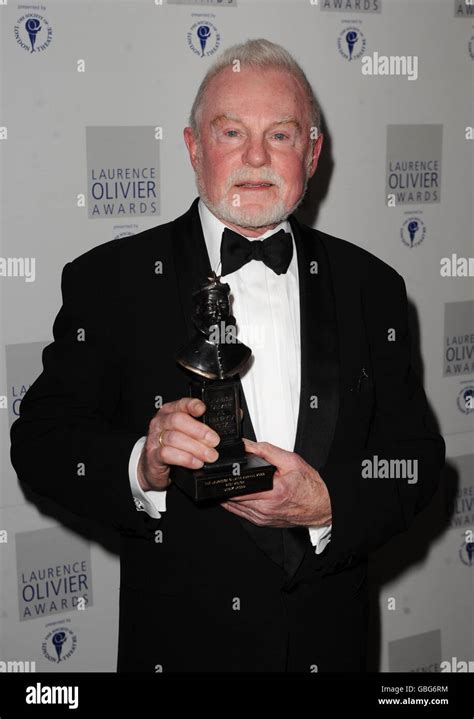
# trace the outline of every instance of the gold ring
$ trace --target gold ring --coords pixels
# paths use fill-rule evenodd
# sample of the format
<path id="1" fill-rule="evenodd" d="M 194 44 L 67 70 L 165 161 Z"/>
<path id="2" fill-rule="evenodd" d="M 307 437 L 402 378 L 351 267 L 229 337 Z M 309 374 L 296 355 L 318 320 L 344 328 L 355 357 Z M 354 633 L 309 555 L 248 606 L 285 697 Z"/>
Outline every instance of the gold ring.
<path id="1" fill-rule="evenodd" d="M 161 431 L 158 438 L 159 443 L 161 447 L 163 447 L 165 446 L 163 442 L 163 435 L 165 430 L 161 430 Z"/>

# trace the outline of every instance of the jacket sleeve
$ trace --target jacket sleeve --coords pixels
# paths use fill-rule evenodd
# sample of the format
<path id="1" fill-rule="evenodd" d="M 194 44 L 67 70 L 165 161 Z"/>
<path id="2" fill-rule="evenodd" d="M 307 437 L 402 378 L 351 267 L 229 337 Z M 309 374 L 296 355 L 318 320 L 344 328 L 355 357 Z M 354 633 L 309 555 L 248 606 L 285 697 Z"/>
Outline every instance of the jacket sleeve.
<path id="1" fill-rule="evenodd" d="M 423 389 L 411 365 L 411 351 L 408 321 L 408 304 L 404 280 L 398 273 L 384 265 L 384 271 L 380 271 L 380 266 L 374 265 L 369 270 L 363 293 L 363 313 L 369 344 L 375 396 L 375 408 L 366 445 L 362 451 L 345 454 L 342 445 L 331 450 L 325 466 L 320 469 L 320 474 L 328 488 L 332 505 L 332 538 L 324 551 L 314 559 L 314 568 L 326 571 L 337 571 L 366 558 L 369 553 L 379 548 L 393 536 L 407 529 L 418 512 L 428 505 L 438 486 L 445 457 L 445 444 L 443 438 L 429 425 L 427 400 Z M 381 460 L 388 460 L 389 477 L 373 476 L 377 473 L 370 468 Z M 413 476 L 409 479 L 404 473 L 403 465 L 410 468 Z M 414 459 L 414 464 L 404 463 Z"/>
<path id="2" fill-rule="evenodd" d="M 53 325 L 54 341 L 42 351 L 43 371 L 26 393 L 21 403 L 19 417 L 11 427 L 11 460 L 19 478 L 37 494 L 52 500 L 74 514 L 117 529 L 134 532 L 143 520 L 136 510 L 131 492 L 128 473 L 129 458 L 134 444 L 143 433 L 118 425 L 113 415 L 120 398 L 120 370 L 116 345 L 116 334 L 108 307 L 110 301 L 105 287 L 94 281 L 80 257 L 64 266 L 61 284 L 63 303 Z"/>

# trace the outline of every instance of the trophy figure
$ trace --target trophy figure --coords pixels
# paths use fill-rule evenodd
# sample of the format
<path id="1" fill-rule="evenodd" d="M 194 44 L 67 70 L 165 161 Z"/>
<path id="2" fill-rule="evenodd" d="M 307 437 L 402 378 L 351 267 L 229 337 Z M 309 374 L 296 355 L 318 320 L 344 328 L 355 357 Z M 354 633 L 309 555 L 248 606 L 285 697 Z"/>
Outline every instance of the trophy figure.
<path id="1" fill-rule="evenodd" d="M 190 383 L 190 395 L 200 399 L 206 404 L 206 411 L 200 419 L 220 435 L 220 442 L 216 448 L 220 456 L 214 463 L 206 463 L 198 470 L 186 469 L 176 475 L 175 483 L 196 501 L 222 498 L 268 490 L 273 487 L 273 477 L 276 467 L 257 456 L 246 452 L 242 439 L 240 389 L 237 375 L 247 364 L 252 354 L 251 349 L 236 338 L 236 319 L 231 315 L 229 299 L 230 288 L 228 284 L 221 283 L 220 278 L 213 273 L 194 293 L 193 322 L 196 328 L 196 333 L 189 343 L 178 351 L 177 362 L 194 376 Z"/>

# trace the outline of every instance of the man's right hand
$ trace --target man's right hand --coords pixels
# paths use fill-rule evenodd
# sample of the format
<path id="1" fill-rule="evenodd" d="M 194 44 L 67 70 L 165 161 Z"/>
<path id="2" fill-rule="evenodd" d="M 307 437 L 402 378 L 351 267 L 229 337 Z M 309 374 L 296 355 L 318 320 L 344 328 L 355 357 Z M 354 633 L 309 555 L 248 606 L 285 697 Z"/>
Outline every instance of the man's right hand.
<path id="1" fill-rule="evenodd" d="M 140 486 L 145 491 L 166 489 L 170 483 L 170 464 L 198 470 L 206 462 L 214 462 L 218 457 L 218 452 L 214 449 L 220 440 L 219 435 L 209 427 L 195 418 L 201 416 L 206 410 L 205 402 L 195 398 L 187 397 L 163 405 L 150 422 L 147 437 L 139 459 L 137 475 Z"/>

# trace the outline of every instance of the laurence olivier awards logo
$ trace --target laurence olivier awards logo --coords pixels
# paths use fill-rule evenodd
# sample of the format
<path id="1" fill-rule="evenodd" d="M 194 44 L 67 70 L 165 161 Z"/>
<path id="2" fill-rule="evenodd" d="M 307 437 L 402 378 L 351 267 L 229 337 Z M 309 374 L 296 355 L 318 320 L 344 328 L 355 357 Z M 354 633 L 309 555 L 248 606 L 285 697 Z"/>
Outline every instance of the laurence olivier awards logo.
<path id="1" fill-rule="evenodd" d="M 11 391 L 9 407 L 11 407 L 12 419 L 12 423 L 20 414 L 20 408 L 21 402 L 24 396 L 32 384 L 25 384 L 20 382 L 19 384 L 14 384 L 10 386 Z"/>
<path id="2" fill-rule="evenodd" d="M 445 303 L 444 332 L 444 361 L 443 376 L 449 376 L 468 374 L 474 374 L 474 300 L 465 300 L 467 301 Z"/>
<path id="3" fill-rule="evenodd" d="M 88 185 L 88 216 L 93 219 L 102 218 L 158 215 L 160 211 L 159 156 L 159 148 L 161 136 L 161 128 L 145 126 L 93 126 L 86 128 L 86 142 Z"/>
<path id="4" fill-rule="evenodd" d="M 464 544 L 472 539 L 468 533 L 469 528 L 474 527 L 474 454 L 449 457 L 449 462 L 454 466 L 458 479 L 458 484 L 455 496 L 452 495 L 445 486 L 445 501 L 446 515 L 451 529 L 462 530 L 462 536 Z"/>
<path id="5" fill-rule="evenodd" d="M 400 233 L 402 242 L 409 248 L 414 248 L 421 244 L 425 238 L 426 232 L 426 226 L 420 217 L 411 216 L 406 219 L 401 228 Z"/>
<path id="6" fill-rule="evenodd" d="M 221 42 L 221 37 L 219 32 L 215 25 L 207 20 L 205 21 L 199 21 L 193 24 L 187 34 L 187 40 L 188 46 L 194 54 L 200 57 L 210 57 L 219 49 Z"/>
<path id="7" fill-rule="evenodd" d="M 16 544 L 19 615 L 20 621 L 30 620 L 51 615 L 80 610 L 92 606 L 92 583 L 90 549 L 89 543 L 61 527 L 51 527 L 43 529 L 15 534 Z"/>
<path id="8" fill-rule="evenodd" d="M 55 663 L 63 662 L 70 658 L 77 648 L 77 635 L 64 625 L 60 625 L 49 631 L 42 644 L 42 653 L 48 661 Z"/>
<path id="9" fill-rule="evenodd" d="M 387 125 L 386 196 L 393 206 L 420 204 L 431 204 L 440 202 L 441 189 L 441 162 L 443 125 Z"/>
<path id="10" fill-rule="evenodd" d="M 41 373 L 42 367 L 41 357 L 43 349 L 50 343 L 46 342 L 36 342 L 32 343 L 22 343 L 5 346 L 7 379 L 9 391 L 8 398 L 8 408 L 10 425 L 17 419 L 20 413 L 20 406 L 22 400 L 34 379 Z"/>
<path id="11" fill-rule="evenodd" d="M 19 46 L 31 54 L 34 53 L 42 52 L 48 48 L 52 39 L 52 29 L 47 19 L 41 15 L 33 12 L 31 13 L 26 13 L 19 18 L 14 27 L 15 38 Z"/>
<path id="12" fill-rule="evenodd" d="M 366 40 L 360 28 L 352 26 L 341 31 L 337 41 L 338 49 L 341 55 L 348 61 L 357 60 L 364 54 L 366 46 Z"/>

